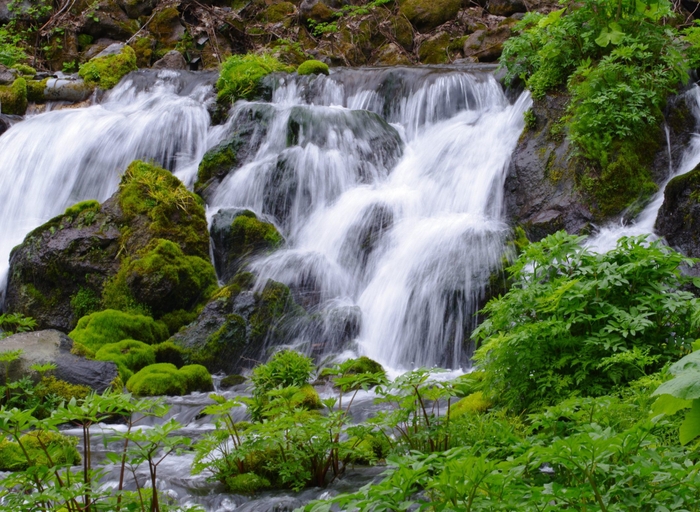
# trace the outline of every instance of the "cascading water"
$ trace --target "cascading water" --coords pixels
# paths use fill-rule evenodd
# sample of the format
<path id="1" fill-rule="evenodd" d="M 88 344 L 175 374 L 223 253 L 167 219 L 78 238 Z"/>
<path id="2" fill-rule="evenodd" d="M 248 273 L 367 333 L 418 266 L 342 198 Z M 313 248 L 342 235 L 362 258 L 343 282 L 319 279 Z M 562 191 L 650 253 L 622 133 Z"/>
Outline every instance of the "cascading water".
<path id="1" fill-rule="evenodd" d="M 328 316 L 339 310 L 361 311 L 357 350 L 394 368 L 436 364 L 458 366 L 465 363 L 464 336 L 472 326 L 473 315 L 490 274 L 500 263 L 507 227 L 501 220 L 503 182 L 509 159 L 523 126 L 523 113 L 531 104 L 527 94 L 510 106 L 498 82 L 488 73 L 467 73 L 436 69 L 397 70 L 344 70 L 327 77 L 286 79 L 277 87 L 272 103 L 265 106 L 268 127 L 255 152 L 208 197 L 211 215 L 222 207 L 250 208 L 271 218 L 283 229 L 288 248 L 253 264 L 262 285 L 270 277 L 311 296 L 310 303 Z M 241 124 L 236 120 L 261 107 L 240 102 L 234 111 L 229 131 Z"/>
<path id="2" fill-rule="evenodd" d="M 134 158 L 154 161 L 184 178 L 192 175 L 207 148 L 210 118 L 205 104 L 212 95 L 213 76 L 162 71 L 158 73 L 142 72 L 133 75 L 112 91 L 101 104 L 83 108 L 56 110 L 31 117 L 15 125 L 0 137 L 0 291 L 4 292 L 9 254 L 28 232 L 74 203 L 89 199 L 105 200 L 116 190 L 121 173 Z"/>
<path id="3" fill-rule="evenodd" d="M 675 177 L 686 173 L 694 169 L 700 162 L 700 134 L 694 134 L 680 161 L 675 166 L 672 161 L 667 178 L 645 208 L 632 223 L 625 225 L 617 225 L 604 227 L 599 233 L 588 241 L 586 245 L 599 252 L 605 252 L 613 249 L 619 239 L 625 236 L 653 235 L 657 217 L 664 200 L 664 191 L 669 181 Z M 700 87 L 695 84 L 686 94 L 689 105 L 692 105 L 692 109 L 695 119 L 700 121 Z"/>

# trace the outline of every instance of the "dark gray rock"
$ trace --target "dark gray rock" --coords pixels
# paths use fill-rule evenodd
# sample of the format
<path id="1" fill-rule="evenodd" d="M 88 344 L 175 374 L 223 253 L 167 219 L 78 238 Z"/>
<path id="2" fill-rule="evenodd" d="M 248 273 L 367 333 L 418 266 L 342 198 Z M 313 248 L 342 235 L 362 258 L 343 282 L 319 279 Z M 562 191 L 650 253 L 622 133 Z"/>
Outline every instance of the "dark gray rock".
<path id="1" fill-rule="evenodd" d="M 126 13 L 129 18 L 133 19 L 137 19 L 142 16 L 150 16 L 158 3 L 158 0 L 117 0 L 117 3 L 122 10 Z"/>
<path id="2" fill-rule="evenodd" d="M 237 511 L 242 512 L 291 512 L 303 506 L 304 504 L 300 499 L 290 496 L 279 496 L 275 497 L 267 497 L 259 499 L 243 504 L 236 508 Z"/>
<path id="3" fill-rule="evenodd" d="M 510 26 L 501 26 L 493 30 L 485 29 L 477 30 L 470 35 L 464 43 L 463 50 L 464 56 L 480 62 L 496 62 L 501 55 L 503 48 L 503 43 L 511 36 L 512 32 Z"/>
<path id="4" fill-rule="evenodd" d="M 152 67 L 154 69 L 167 69 L 184 70 L 188 69 L 188 66 L 186 60 L 180 52 L 176 50 L 171 50 L 162 58 L 154 63 Z"/>
<path id="5" fill-rule="evenodd" d="M 80 33 L 85 33 L 91 35 L 96 39 L 101 38 L 108 38 L 116 40 L 126 40 L 139 30 L 139 23 L 135 20 L 130 19 L 127 15 L 120 7 L 115 0 L 99 0 L 95 3 L 90 4 L 82 13 L 80 26 L 78 28 Z"/>
<path id="6" fill-rule="evenodd" d="M 62 79 L 50 78 L 47 82 L 43 94 L 45 101 L 64 101 L 72 103 L 77 103 L 87 100 L 94 93 L 94 88 L 88 85 L 81 79 Z"/>
<path id="7" fill-rule="evenodd" d="M 0 63 L 0 85 L 7 85 L 11 84 L 18 78 L 19 74 L 16 70 L 8 68 Z"/>
<path id="8" fill-rule="evenodd" d="M 1 135 L 10 128 L 10 127 L 13 123 L 13 122 L 10 116 L 2 114 L 0 114 L 0 135 Z"/>
<path id="9" fill-rule="evenodd" d="M 18 360 L 10 364 L 8 373 L 9 380 L 17 380 L 27 375 L 38 382 L 40 375 L 29 367 L 53 362 L 57 368 L 52 373 L 56 378 L 74 384 L 86 385 L 97 391 L 102 392 L 109 387 L 119 374 L 115 363 L 110 362 L 89 360 L 70 353 L 74 343 L 67 335 L 55 330 L 42 331 L 16 334 L 0 341 L 0 352 L 11 351 L 21 349 L 22 353 Z M 0 377 L 4 379 L 5 367 L 0 364 Z"/>
<path id="10" fill-rule="evenodd" d="M 40 328 L 70 330 L 78 320 L 70 301 L 82 289 L 90 291 L 95 297 L 99 297 L 102 286 L 105 280 L 116 273 L 119 267 L 120 231 L 117 227 L 121 213 L 111 201 L 96 210 L 90 209 L 73 216 L 69 215 L 58 216 L 28 234 L 23 243 L 15 248 L 11 254 L 5 306 L 8 311 L 22 313 L 36 319 Z"/>
<path id="11" fill-rule="evenodd" d="M 658 214 L 655 227 L 658 234 L 664 237 L 669 244 L 690 257 L 700 257 L 700 166 L 688 173 L 674 178 L 669 182 L 664 192 L 664 201 Z"/>
<path id="12" fill-rule="evenodd" d="M 528 11 L 527 7 L 523 0 L 488 0 L 487 9 L 490 14 L 498 16 L 510 16 L 516 13 L 524 13 Z"/>

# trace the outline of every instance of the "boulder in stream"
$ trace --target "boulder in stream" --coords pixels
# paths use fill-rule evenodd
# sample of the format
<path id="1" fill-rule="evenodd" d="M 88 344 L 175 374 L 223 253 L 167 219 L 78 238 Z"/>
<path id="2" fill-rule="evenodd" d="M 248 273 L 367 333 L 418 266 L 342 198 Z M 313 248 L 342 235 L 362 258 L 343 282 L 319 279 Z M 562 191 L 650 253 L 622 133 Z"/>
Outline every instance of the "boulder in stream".
<path id="1" fill-rule="evenodd" d="M 664 192 L 664 201 L 657 216 L 655 228 L 658 234 L 664 237 L 670 245 L 677 248 L 689 257 L 700 257 L 700 166 L 687 173 L 674 178 L 668 183 Z"/>
<path id="2" fill-rule="evenodd" d="M 0 352 L 22 350 L 21 357 L 9 365 L 7 377 L 5 374 L 5 366 L 0 364 L 0 380 L 4 381 L 5 377 L 12 381 L 28 376 L 38 381 L 40 377 L 38 373 L 30 368 L 33 365 L 40 365 L 51 363 L 57 365 L 52 375 L 59 379 L 74 384 L 88 386 L 96 391 L 101 392 L 110 387 L 118 376 L 117 365 L 111 362 L 91 360 L 72 354 L 73 342 L 67 335 L 55 330 L 46 330 L 42 331 L 16 334 L 4 339 L 0 340 Z"/>

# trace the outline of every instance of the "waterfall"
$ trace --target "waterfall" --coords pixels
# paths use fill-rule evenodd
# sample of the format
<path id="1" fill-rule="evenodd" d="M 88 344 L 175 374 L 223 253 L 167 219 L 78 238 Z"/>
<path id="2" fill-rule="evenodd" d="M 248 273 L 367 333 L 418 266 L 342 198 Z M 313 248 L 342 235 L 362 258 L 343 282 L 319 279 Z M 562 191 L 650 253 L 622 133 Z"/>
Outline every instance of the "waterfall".
<path id="1" fill-rule="evenodd" d="M 526 93 L 512 106 L 491 74 L 434 68 L 377 70 L 342 70 L 325 77 L 290 77 L 280 80 L 268 110 L 269 126 L 256 151 L 209 196 L 210 216 L 223 207 L 250 208 L 276 222 L 288 241 L 287 248 L 254 263 L 261 287 L 268 278 L 283 282 L 302 295 L 322 314 L 332 316 L 348 310 L 360 311 L 360 331 L 355 349 L 394 369 L 425 365 L 461 366 L 467 362 L 465 339 L 474 326 L 474 315 L 491 273 L 499 266 L 508 229 L 501 216 L 503 183 L 511 153 L 523 128 L 523 113 L 531 103 Z M 231 130 L 240 124 L 236 119 L 254 107 L 240 102 L 233 111 Z M 326 351 L 339 349 L 331 344 Z"/>
<path id="2" fill-rule="evenodd" d="M 681 159 L 675 167 L 672 162 L 668 177 L 661 185 L 658 191 L 634 221 L 628 224 L 621 224 L 603 227 L 594 237 L 587 241 L 587 246 L 599 252 L 605 252 L 614 248 L 618 240 L 625 236 L 654 235 L 654 230 L 658 213 L 664 201 L 664 193 L 666 186 L 671 179 L 691 171 L 700 163 L 700 134 L 693 134 L 690 144 L 685 150 Z M 700 87 L 696 85 L 685 93 L 689 104 L 692 105 L 692 111 L 696 120 L 700 120 Z"/>
<path id="3" fill-rule="evenodd" d="M 117 189 L 120 174 L 133 159 L 151 160 L 167 168 L 191 187 L 204 152 L 231 135 L 252 112 L 261 119 L 249 151 L 239 152 L 238 167 L 205 194 L 210 218 L 223 208 L 249 208 L 278 225 L 287 242 L 284 249 L 252 263 L 261 287 L 269 278 L 288 284 L 305 307 L 325 318 L 358 316 L 359 332 L 352 349 L 396 369 L 422 365 L 463 366 L 468 360 L 466 341 L 490 275 L 499 266 L 508 229 L 502 217 L 502 188 L 509 160 L 523 126 L 523 112 L 531 105 L 527 93 L 511 104 L 487 68 L 420 67 L 416 68 L 339 69 L 326 76 L 278 75 L 270 102 L 237 102 L 226 125 L 211 127 L 207 106 L 213 99 L 213 76 L 167 71 L 133 73 L 98 104 L 83 108 L 55 109 L 25 119 L 0 136 L 0 276 L 5 279 L 10 251 L 30 231 L 70 205 L 85 199 L 105 200 Z M 318 345 L 317 332 L 300 334 L 291 343 Z M 322 353 L 346 350 L 326 340 Z"/>
<path id="4" fill-rule="evenodd" d="M 10 250 L 22 241 L 27 233 L 75 203 L 86 199 L 106 200 L 117 188 L 121 173 L 134 158 L 153 161 L 183 177 L 192 175 L 207 148 L 210 120 L 206 105 L 207 99 L 212 96 L 211 85 L 213 78 L 210 74 L 200 76 L 162 71 L 157 73 L 144 71 L 132 75 L 107 95 L 102 103 L 84 108 L 54 109 L 17 123 L 0 137 L 0 290 L 4 292 Z"/>

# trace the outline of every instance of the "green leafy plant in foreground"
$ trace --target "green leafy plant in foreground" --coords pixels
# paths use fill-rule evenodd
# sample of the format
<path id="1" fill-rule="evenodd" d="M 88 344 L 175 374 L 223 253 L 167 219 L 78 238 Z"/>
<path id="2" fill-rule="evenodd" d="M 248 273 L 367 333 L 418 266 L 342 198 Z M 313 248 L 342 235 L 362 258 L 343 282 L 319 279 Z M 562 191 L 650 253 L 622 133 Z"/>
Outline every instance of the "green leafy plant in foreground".
<path id="1" fill-rule="evenodd" d="M 480 344 L 474 358 L 484 374 L 482 389 L 510 409 L 519 411 L 554 403 L 573 394 L 596 396 L 608 393 L 614 388 L 656 371 L 689 351 L 697 331 L 696 317 L 699 304 L 693 294 L 682 289 L 692 281 L 680 273 L 679 265 L 694 263 L 657 241 L 651 242 L 643 238 L 622 238 L 611 252 L 598 254 L 583 246 L 583 238 L 559 232 L 526 247 L 516 262 L 507 269 L 514 286 L 503 296 L 491 300 L 484 309 L 487 318 L 472 335 Z"/>

